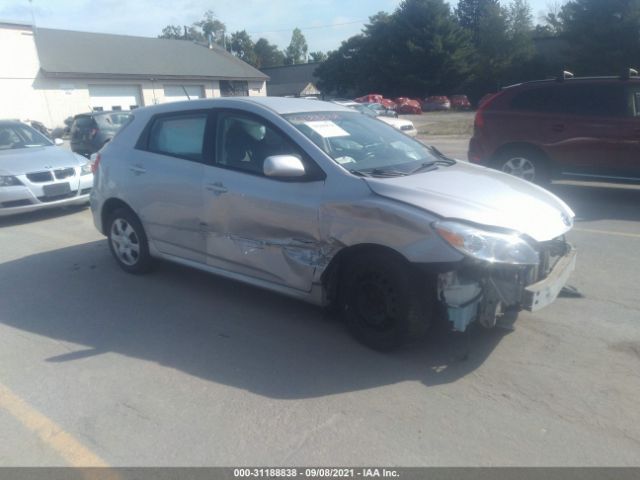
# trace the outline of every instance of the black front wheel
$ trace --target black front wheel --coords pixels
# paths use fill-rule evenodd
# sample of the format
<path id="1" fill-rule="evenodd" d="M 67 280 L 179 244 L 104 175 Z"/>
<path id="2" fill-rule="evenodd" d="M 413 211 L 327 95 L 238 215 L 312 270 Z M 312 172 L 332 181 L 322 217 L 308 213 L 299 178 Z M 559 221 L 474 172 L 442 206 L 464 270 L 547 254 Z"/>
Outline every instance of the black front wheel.
<path id="1" fill-rule="evenodd" d="M 351 334 L 362 343 L 376 350 L 385 351 L 396 349 L 408 341 L 421 336 L 427 331 L 430 321 L 428 302 L 429 295 L 427 282 L 420 282 L 418 276 L 410 264 L 391 255 L 365 254 L 356 257 L 346 264 L 342 277 L 340 292 L 343 317 Z M 424 289 L 421 295 L 420 288 Z"/>

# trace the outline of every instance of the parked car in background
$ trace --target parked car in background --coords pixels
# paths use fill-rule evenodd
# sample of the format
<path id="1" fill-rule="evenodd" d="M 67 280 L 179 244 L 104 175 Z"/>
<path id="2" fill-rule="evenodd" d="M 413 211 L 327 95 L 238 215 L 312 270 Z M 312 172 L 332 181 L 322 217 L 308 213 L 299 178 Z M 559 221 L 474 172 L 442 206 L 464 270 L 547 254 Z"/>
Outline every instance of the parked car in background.
<path id="1" fill-rule="evenodd" d="M 448 98 L 450 98 L 451 109 L 455 110 L 466 111 L 471 110 L 472 106 L 467 96 L 465 95 L 454 95 Z"/>
<path id="2" fill-rule="evenodd" d="M 397 106 L 395 102 L 392 100 L 384 98 L 381 94 L 369 94 L 364 96 L 354 99 L 355 102 L 362 103 L 376 103 L 380 104 L 385 108 L 391 110 L 395 110 Z"/>
<path id="3" fill-rule="evenodd" d="M 544 184 L 554 179 L 588 179 L 609 181 L 640 182 L 640 79 L 636 77 L 625 79 L 614 77 L 601 77 L 535 81 L 507 87 L 483 103 L 476 112 L 474 134 L 469 145 L 469 160 L 474 163 L 485 165 L 533 182 Z"/>
<path id="4" fill-rule="evenodd" d="M 117 111 L 101 111 L 81 114 L 74 116 L 73 122 L 70 133 L 70 142 L 72 151 L 87 157 L 96 152 L 114 137 L 121 127 L 129 121 L 131 114 L 127 112 Z"/>
<path id="5" fill-rule="evenodd" d="M 422 105 L 423 111 L 447 111 L 451 109 L 451 103 L 448 97 L 444 96 L 431 96 L 426 98 Z"/>
<path id="6" fill-rule="evenodd" d="M 63 143 L 59 138 L 54 142 L 23 122 L 15 121 L 0 121 L 0 216 L 8 215 L 61 206 L 87 204 L 93 182 L 93 176 L 90 163 L 87 159 L 57 146 Z"/>
<path id="7" fill-rule="evenodd" d="M 418 132 L 413 123 L 409 120 L 397 118 L 397 113 L 394 118 L 388 115 L 379 113 L 381 110 L 373 107 L 376 105 L 385 108 L 378 104 L 364 104 L 351 101 L 335 101 L 334 99 L 333 103 L 359 111 L 359 112 L 371 117 L 375 117 L 393 127 L 412 137 L 416 136 Z"/>
<path id="8" fill-rule="evenodd" d="M 394 110 L 387 108 L 383 105 L 379 103 L 364 103 L 361 105 L 364 105 L 371 109 L 375 111 L 378 116 L 384 116 L 398 118 L 398 113 Z"/>
<path id="9" fill-rule="evenodd" d="M 537 310 L 553 302 L 575 265 L 575 250 L 563 239 L 572 226 L 573 211 L 553 194 L 514 177 L 449 158 L 370 117 L 333 103 L 273 97 L 243 97 L 162 104 L 137 110 L 133 120 L 98 153 L 91 205 L 95 226 L 106 236 L 114 259 L 126 273 L 145 273 L 158 257 L 322 305 L 333 304 L 356 339 L 373 348 L 387 351 L 425 333 L 439 315 L 445 315 L 456 330 L 464 331 L 473 321 L 491 329 L 505 311 Z"/>
<path id="10" fill-rule="evenodd" d="M 416 100 L 410 99 L 406 97 L 400 97 L 393 100 L 397 105 L 396 112 L 403 114 L 422 114 L 422 107 L 420 103 Z"/>

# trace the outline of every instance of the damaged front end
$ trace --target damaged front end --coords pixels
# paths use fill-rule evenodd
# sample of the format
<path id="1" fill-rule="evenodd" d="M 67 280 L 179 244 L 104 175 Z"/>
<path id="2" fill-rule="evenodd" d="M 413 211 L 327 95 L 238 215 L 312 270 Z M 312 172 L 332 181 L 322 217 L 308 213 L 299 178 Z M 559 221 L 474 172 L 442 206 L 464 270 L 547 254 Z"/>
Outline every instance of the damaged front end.
<path id="1" fill-rule="evenodd" d="M 470 323 L 477 322 L 485 328 L 494 328 L 508 312 L 517 312 L 523 309 L 536 311 L 553 302 L 564 286 L 575 265 L 575 250 L 562 236 L 547 242 L 539 242 L 534 246 L 538 260 L 535 264 L 513 264 L 482 261 L 466 258 L 457 268 L 438 274 L 438 298 L 454 330 L 464 332 Z"/>

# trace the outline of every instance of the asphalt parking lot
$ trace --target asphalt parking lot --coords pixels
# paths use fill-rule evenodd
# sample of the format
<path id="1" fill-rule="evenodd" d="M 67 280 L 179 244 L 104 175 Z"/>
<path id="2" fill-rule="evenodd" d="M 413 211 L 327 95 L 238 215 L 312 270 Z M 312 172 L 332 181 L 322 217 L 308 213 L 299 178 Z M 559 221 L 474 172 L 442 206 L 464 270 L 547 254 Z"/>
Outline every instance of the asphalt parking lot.
<path id="1" fill-rule="evenodd" d="M 87 465 L 142 466 L 334 465 L 455 466 L 521 465 L 539 466 L 632 465 L 640 464 L 640 288 L 640 186 L 564 183 L 551 186 L 578 214 L 570 239 L 579 251 L 577 268 L 570 281 L 585 297 L 563 298 L 536 314 L 521 313 L 513 331 L 472 329 L 462 335 L 438 330 L 425 341 L 393 354 L 374 353 L 350 339 L 340 323 L 320 309 L 268 292 L 170 264 L 162 264 L 149 276 L 128 276 L 112 261 L 105 239 L 94 229 L 89 209 L 78 208 L 35 213 L 0 219 L 0 466 Z M 464 135 L 433 135 L 430 140 L 447 154 L 458 156 L 467 149 Z"/>

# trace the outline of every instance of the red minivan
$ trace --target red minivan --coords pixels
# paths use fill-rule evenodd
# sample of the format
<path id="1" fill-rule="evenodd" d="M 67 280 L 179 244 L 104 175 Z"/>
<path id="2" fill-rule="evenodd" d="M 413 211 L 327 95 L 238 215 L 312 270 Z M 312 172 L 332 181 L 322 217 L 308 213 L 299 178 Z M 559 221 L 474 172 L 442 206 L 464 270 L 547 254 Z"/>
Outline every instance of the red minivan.
<path id="1" fill-rule="evenodd" d="M 468 156 L 471 162 L 489 166 L 531 181 L 542 184 L 554 179 L 574 179 L 631 182 L 640 182 L 640 78 L 598 77 L 536 81 L 520 84 L 505 88 L 484 102 L 476 113 L 473 137 L 470 142 Z"/>

